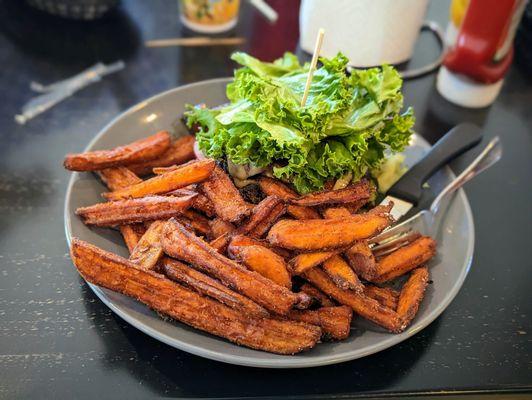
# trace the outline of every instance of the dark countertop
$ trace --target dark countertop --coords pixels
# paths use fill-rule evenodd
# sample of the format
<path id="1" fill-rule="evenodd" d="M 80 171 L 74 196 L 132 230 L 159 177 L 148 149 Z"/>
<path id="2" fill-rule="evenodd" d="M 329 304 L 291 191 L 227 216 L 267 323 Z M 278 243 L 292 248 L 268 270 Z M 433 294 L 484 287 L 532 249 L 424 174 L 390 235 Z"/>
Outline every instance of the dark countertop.
<path id="1" fill-rule="evenodd" d="M 97 132 L 116 115 L 145 98 L 184 83 L 231 74 L 230 48 L 179 49 L 146 49 L 141 43 L 147 39 L 178 36 L 180 32 L 175 1 L 124 1 L 120 9 L 97 23 L 74 23 L 55 19 L 27 9 L 21 2 L 0 0 L 0 83 L 2 102 L 0 121 L 0 398 L 89 398 L 166 396 L 183 397 L 337 396 L 342 398 L 372 394 L 396 395 L 413 393 L 516 392 L 532 389 L 532 305 L 531 296 L 532 256 L 530 241 L 532 234 L 532 84 L 524 69 L 514 65 L 494 106 L 481 110 L 467 110 L 447 104 L 434 90 L 434 74 L 405 84 L 405 103 L 415 106 L 418 132 L 433 142 L 451 126 L 462 121 L 472 121 L 484 127 L 485 140 L 500 134 L 505 152 L 503 161 L 468 184 L 466 190 L 475 215 L 476 243 L 473 265 L 463 288 L 448 309 L 426 329 L 401 344 L 373 356 L 339 365 L 302 370 L 266 370 L 231 366 L 190 355 L 153 340 L 112 314 L 95 296 L 78 275 L 68 257 L 63 228 L 63 204 L 68 175 L 60 166 L 65 152 L 80 151 Z M 109 62 L 120 58 L 126 60 L 127 69 L 87 88 L 24 126 L 15 125 L 13 117 L 31 94 L 28 87 L 31 80 L 48 83 L 71 75 L 100 60 Z M 275 1 L 277 7 L 285 7 L 280 25 L 274 30 L 245 6 L 238 32 L 251 39 L 245 49 L 261 57 L 272 58 L 297 44 L 297 7 L 282 0 Z M 422 37 L 415 62 L 432 57 L 436 51 L 430 38 Z M 443 23 L 447 16 L 447 3 L 432 1 L 428 16 Z M 463 159 L 452 167 L 461 170 Z"/>

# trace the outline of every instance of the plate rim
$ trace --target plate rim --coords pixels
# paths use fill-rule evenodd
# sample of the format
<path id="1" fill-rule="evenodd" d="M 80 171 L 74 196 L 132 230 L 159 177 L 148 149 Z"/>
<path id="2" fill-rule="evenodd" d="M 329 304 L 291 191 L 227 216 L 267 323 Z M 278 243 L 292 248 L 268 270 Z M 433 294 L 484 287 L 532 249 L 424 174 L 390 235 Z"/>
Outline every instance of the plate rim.
<path id="1" fill-rule="evenodd" d="M 380 352 L 406 340 L 427 327 L 444 312 L 459 292 L 471 268 L 474 250 L 475 238 L 475 228 L 472 210 L 464 190 L 460 189 L 457 194 L 460 198 L 464 206 L 466 221 L 472 232 L 468 237 L 466 257 L 460 273 L 451 290 L 447 293 L 442 302 L 425 316 L 423 321 L 412 325 L 406 330 L 399 334 L 391 334 L 388 338 L 366 350 L 356 349 L 332 356 L 322 355 L 317 359 L 304 360 L 291 358 L 292 356 L 276 355 L 280 358 L 264 359 L 256 359 L 250 356 L 224 353 L 188 343 L 167 335 L 147 325 L 115 305 L 106 295 L 101 288 L 88 282 L 82 277 L 99 299 L 117 315 L 125 321 L 149 336 L 170 346 L 194 355 L 229 364 L 252 367 L 280 369 L 285 368 L 306 368 L 330 365 L 357 359 Z M 199 81 L 176 87 L 157 94 L 132 106 L 115 117 L 101 129 L 89 142 L 82 151 L 87 151 L 118 121 L 143 108 L 159 98 L 174 92 L 183 90 L 189 87 L 230 81 L 233 77 L 225 77 Z M 71 220 L 68 207 L 71 197 L 74 184 L 79 176 L 79 172 L 73 172 L 70 177 L 65 195 L 63 212 L 66 241 L 70 250 L 72 237 L 71 232 Z M 444 170 L 452 179 L 456 176 L 447 165 Z M 422 142 L 429 144 L 422 136 L 418 135 Z M 226 339 L 215 337 L 221 340 Z"/>

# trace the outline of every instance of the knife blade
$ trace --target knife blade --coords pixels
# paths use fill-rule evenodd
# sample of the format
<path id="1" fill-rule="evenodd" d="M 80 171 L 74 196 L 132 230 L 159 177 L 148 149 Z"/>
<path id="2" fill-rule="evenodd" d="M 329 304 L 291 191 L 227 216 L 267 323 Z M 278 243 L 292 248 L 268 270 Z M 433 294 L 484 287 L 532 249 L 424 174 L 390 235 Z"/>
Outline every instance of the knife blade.
<path id="1" fill-rule="evenodd" d="M 433 145 L 429 152 L 417 163 L 411 168 L 389 189 L 385 198 L 380 204 L 386 205 L 393 201 L 393 207 L 390 213 L 396 222 L 412 208 L 416 206 L 421 198 L 423 191 L 422 185 L 436 172 L 449 162 L 470 149 L 476 146 L 482 140 L 482 134 L 479 127 L 470 123 L 463 123 L 456 126 L 449 131 Z"/>

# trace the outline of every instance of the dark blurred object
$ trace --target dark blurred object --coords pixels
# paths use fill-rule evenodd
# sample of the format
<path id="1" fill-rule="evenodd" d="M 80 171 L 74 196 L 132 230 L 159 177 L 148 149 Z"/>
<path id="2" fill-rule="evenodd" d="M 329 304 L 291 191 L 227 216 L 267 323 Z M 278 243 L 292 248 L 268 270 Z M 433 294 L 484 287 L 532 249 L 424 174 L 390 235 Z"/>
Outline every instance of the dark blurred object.
<path id="1" fill-rule="evenodd" d="M 17 1 L 0 0 L 0 32 L 5 38 L 28 54 L 43 60 L 53 60 L 55 65 L 65 65 L 73 67 L 70 71 L 63 71 L 67 76 L 98 62 L 110 63 L 120 59 L 126 61 L 135 55 L 141 43 L 138 28 L 128 14 L 119 8 L 114 9 L 107 13 L 104 17 L 94 21 L 89 21 L 66 19 L 41 12 L 30 6 L 24 1 Z"/>
<path id="2" fill-rule="evenodd" d="M 119 0 L 25 0 L 28 4 L 40 10 L 48 13 L 66 18 L 86 20 L 91 20 L 99 18 L 116 6 L 119 2 Z"/>
<path id="3" fill-rule="evenodd" d="M 269 61 L 273 60 L 282 56 L 285 51 L 294 51 L 297 45 L 299 38 L 299 12 L 300 0 L 293 0 L 289 1 L 283 0 L 268 0 L 269 5 L 278 13 L 279 17 L 278 21 L 273 25 L 269 22 L 260 14 L 256 12 L 252 15 L 252 28 L 250 42 L 250 46 L 248 52 L 252 55 L 262 60 Z M 282 42 L 282 46 L 278 45 Z"/>
<path id="4" fill-rule="evenodd" d="M 524 70 L 529 72 L 532 71 L 532 2 L 528 2 L 518 30 L 515 43 L 515 55 L 517 63 L 524 68 Z M 530 74 L 528 78 L 532 78 Z"/>

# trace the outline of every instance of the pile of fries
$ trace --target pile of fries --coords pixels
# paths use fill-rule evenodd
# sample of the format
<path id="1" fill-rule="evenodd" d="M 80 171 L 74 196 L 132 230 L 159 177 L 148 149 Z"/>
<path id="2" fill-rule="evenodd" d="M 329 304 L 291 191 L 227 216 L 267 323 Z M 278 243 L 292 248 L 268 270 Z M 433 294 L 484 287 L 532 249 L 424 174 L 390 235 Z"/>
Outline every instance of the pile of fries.
<path id="1" fill-rule="evenodd" d="M 435 254 L 436 243 L 429 237 L 417 236 L 394 252 L 381 256 L 373 253 L 367 241 L 391 225 L 390 208 L 380 206 L 361 212 L 375 193 L 373 186 L 366 179 L 338 190 L 331 190 L 300 196 L 287 184 L 265 175 L 256 176 L 254 204 L 234 184 L 221 165 L 210 159 L 195 159 L 194 137 L 190 135 L 173 140 L 167 132 L 160 132 L 147 138 L 114 149 L 67 155 L 64 164 L 67 169 L 75 171 L 95 171 L 110 191 L 102 195 L 108 201 L 78 209 L 76 213 L 87 225 L 114 228 L 120 231 L 130 252 L 128 260 L 77 239 L 72 240 L 71 257 L 80 274 L 89 282 L 130 296 L 159 312 L 191 326 L 248 347 L 280 354 L 293 354 L 312 348 L 321 340 L 342 340 L 349 336 L 354 313 L 394 333 L 402 332 L 415 317 L 429 280 L 429 272 L 425 265 Z M 397 291 L 397 278 L 409 274 L 401 288 Z"/>

